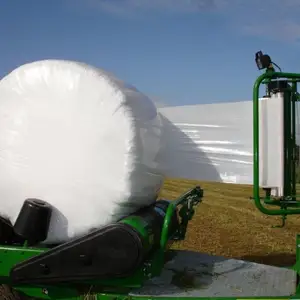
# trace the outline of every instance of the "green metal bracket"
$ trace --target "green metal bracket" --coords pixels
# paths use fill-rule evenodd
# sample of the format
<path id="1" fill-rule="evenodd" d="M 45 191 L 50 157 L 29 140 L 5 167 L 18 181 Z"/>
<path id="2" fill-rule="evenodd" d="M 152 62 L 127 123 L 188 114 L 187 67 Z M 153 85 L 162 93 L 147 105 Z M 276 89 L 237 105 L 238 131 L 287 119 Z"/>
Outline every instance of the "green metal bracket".
<path id="1" fill-rule="evenodd" d="M 175 240 L 184 240 L 186 234 L 188 223 L 193 217 L 195 212 L 195 206 L 202 201 L 203 195 L 204 195 L 203 191 L 200 187 L 196 187 L 196 188 L 184 194 L 177 200 L 172 202 L 167 211 L 166 217 L 164 223 L 162 234 L 161 243 L 161 249 L 166 247 L 168 232 L 169 224 L 174 213 L 177 207 L 180 207 L 179 211 L 179 215 L 181 219 L 181 222 L 172 239 Z"/>
<path id="2" fill-rule="evenodd" d="M 287 217 L 286 215 L 282 215 L 281 218 L 282 221 L 280 225 L 275 225 L 271 227 L 273 228 L 283 228 L 285 226 Z"/>

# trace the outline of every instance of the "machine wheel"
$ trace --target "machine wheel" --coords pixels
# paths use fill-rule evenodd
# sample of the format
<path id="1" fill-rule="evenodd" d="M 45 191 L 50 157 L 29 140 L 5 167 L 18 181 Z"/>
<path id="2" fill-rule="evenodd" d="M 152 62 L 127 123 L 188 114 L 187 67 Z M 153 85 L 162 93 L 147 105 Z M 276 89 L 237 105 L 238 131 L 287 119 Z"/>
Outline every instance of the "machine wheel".
<path id="1" fill-rule="evenodd" d="M 12 289 L 9 286 L 5 285 L 0 285 L 0 299 L 3 300 L 33 300 L 33 298 L 30 298 L 24 295 L 23 295 Z"/>

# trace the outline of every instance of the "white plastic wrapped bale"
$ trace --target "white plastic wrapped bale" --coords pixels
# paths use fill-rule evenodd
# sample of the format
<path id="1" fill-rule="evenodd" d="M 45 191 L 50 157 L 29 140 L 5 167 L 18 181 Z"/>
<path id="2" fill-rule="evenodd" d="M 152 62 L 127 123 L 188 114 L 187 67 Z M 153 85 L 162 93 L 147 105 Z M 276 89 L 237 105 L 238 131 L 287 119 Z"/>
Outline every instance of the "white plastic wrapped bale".
<path id="1" fill-rule="evenodd" d="M 119 219 L 155 201 L 164 179 L 160 171 L 157 156 L 160 150 L 161 134 L 161 121 L 154 105 L 149 99 L 134 88 L 125 84 L 104 71 L 77 62 L 53 60 L 46 60 L 23 65 L 15 70 L 0 81 L 0 214 L 10 219 L 14 223 L 26 198 L 38 198 L 46 201 L 53 206 L 53 211 L 46 243 L 62 242 Z"/>

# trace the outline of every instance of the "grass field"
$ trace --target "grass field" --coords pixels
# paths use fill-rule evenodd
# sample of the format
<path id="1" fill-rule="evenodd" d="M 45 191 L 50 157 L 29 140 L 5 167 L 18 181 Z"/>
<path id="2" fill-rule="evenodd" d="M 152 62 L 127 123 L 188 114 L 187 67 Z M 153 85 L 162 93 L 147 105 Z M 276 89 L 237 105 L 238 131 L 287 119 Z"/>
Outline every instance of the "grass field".
<path id="1" fill-rule="evenodd" d="M 190 250 L 229 257 L 238 258 L 273 265 L 284 266 L 293 264 L 295 260 L 295 239 L 296 233 L 300 231 L 300 216 L 289 216 L 285 228 L 272 228 L 272 225 L 279 225 L 281 220 L 277 217 L 267 216 L 260 213 L 249 198 L 252 196 L 252 188 L 248 186 L 217 183 L 209 183 L 186 180 L 170 179 L 165 182 L 165 185 L 160 196 L 168 199 L 173 199 L 177 197 L 182 193 L 198 184 L 204 189 L 204 195 L 203 202 L 198 207 L 194 218 L 190 223 L 186 240 L 173 246 L 177 248 Z"/>

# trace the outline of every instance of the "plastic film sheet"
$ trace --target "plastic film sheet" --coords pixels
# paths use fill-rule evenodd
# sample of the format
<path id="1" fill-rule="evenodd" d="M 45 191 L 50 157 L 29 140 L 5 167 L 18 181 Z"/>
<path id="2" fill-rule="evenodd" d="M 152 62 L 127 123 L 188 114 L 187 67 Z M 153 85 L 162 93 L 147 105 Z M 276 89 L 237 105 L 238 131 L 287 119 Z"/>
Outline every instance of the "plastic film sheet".
<path id="1" fill-rule="evenodd" d="M 53 208 L 49 231 L 46 242 L 53 243 L 64 241 L 115 221 L 155 201 L 164 178 L 157 160 L 161 145 L 161 120 L 152 101 L 133 87 L 100 69 L 87 65 L 70 61 L 48 60 L 24 65 L 15 70 L 0 81 L 0 213 L 14 223 L 26 198 L 37 198 L 49 202 Z"/>
<path id="2" fill-rule="evenodd" d="M 158 109 L 163 116 L 165 149 L 163 156 L 163 166 L 166 176 L 171 177 L 241 184 L 253 184 L 253 104 L 251 100 L 242 102 L 168 107 Z M 260 134 L 265 140 L 268 136 L 268 146 L 260 150 L 260 183 L 264 185 L 272 184 L 281 187 L 282 164 L 279 158 L 282 151 L 280 139 L 282 133 L 277 121 L 279 114 L 283 112 L 279 97 L 277 100 L 272 99 L 272 104 L 265 99 L 260 101 L 260 111 L 264 118 L 260 123 Z M 268 153 L 273 153 L 272 157 L 273 161 L 268 162 L 267 171 L 262 167 L 267 165 L 261 159 L 268 157 Z M 268 103 L 267 111 L 272 112 L 272 116 L 266 114 L 266 106 L 262 107 L 261 102 Z M 297 133 L 299 133 L 299 122 L 297 122 Z M 299 134 L 296 138 L 299 142 Z M 273 152 L 276 147 L 277 153 Z M 273 178 L 269 176 L 274 173 Z"/>

